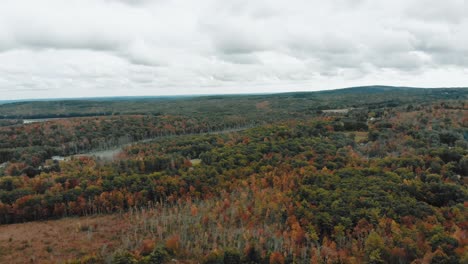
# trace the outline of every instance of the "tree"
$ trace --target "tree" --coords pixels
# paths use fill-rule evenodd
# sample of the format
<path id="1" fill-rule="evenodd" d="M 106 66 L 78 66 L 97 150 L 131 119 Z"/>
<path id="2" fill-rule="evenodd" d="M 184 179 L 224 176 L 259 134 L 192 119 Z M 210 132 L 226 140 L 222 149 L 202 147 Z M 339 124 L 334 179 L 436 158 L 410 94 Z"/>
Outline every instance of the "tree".
<path id="1" fill-rule="evenodd" d="M 162 264 L 167 262 L 170 258 L 170 256 L 166 249 L 160 246 L 159 246 L 155 248 L 155 250 L 146 258 L 148 264 Z"/>
<path id="2" fill-rule="evenodd" d="M 240 264 L 241 262 L 241 258 L 240 254 L 237 250 L 233 249 L 226 249 L 224 253 L 224 264 Z"/>
<path id="3" fill-rule="evenodd" d="M 133 255 L 130 252 L 126 251 L 119 251 L 114 254 L 111 263 L 114 264 L 136 264 L 137 262 L 137 261 Z"/>
<path id="4" fill-rule="evenodd" d="M 364 247 L 366 261 L 371 264 L 376 264 L 385 263 L 385 251 L 386 251 L 383 239 L 382 238 L 379 234 L 374 231 L 370 233 L 365 242 L 365 249 Z"/>
<path id="5" fill-rule="evenodd" d="M 281 253 L 277 252 L 273 252 L 270 256 L 269 261 L 270 264 L 283 264 L 285 263 L 285 259 L 283 255 Z"/>

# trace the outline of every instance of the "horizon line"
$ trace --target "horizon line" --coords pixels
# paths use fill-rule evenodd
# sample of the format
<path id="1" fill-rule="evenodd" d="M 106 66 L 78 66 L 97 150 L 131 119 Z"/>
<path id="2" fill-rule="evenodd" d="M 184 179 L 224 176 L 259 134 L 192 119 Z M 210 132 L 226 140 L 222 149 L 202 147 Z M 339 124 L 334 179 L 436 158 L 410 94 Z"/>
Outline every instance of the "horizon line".
<path id="1" fill-rule="evenodd" d="M 468 88 L 468 86 L 462 87 L 463 86 L 453 87 L 423 87 L 403 86 L 381 85 L 364 85 L 362 86 L 355 86 L 335 88 L 314 90 L 312 91 L 304 91 L 300 90 L 292 91 L 264 92 L 240 93 L 208 93 L 180 94 L 158 95 L 137 95 L 95 96 L 71 97 L 50 97 L 34 98 L 14 99 L 0 100 L 0 104 L 4 104 L 20 102 L 50 101 L 63 101 L 82 100 L 86 101 L 91 100 L 105 99 L 120 98 L 142 98 L 140 99 L 149 98 L 155 98 L 188 97 L 198 97 L 221 96 L 263 95 L 285 94 L 294 93 L 306 93 L 323 92 L 330 91 L 343 90 L 355 88 L 370 88 L 374 87 L 387 88 L 394 88 L 417 89 L 464 89 Z"/>

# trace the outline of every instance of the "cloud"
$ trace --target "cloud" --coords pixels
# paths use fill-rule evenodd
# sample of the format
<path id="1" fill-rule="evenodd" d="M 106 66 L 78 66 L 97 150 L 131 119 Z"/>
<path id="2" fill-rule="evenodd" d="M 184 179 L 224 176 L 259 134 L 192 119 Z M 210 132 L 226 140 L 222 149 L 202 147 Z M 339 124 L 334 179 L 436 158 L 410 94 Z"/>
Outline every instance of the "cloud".
<path id="1" fill-rule="evenodd" d="M 189 1 L 177 0 L 48 0 L 40 1 L 18 0 L 2 0 L 0 4 L 0 99 L 27 97 L 45 97 L 114 95 L 212 93 L 259 91 L 309 90 L 379 83 L 400 85 L 431 86 L 466 86 L 466 70 L 468 66 L 468 19 L 463 11 L 468 9 L 466 0 L 404 0 L 388 1 L 358 0 L 354 1 L 264 0 L 253 1 L 243 0 L 220 1 L 212 0 Z M 441 78 L 431 78 L 429 73 L 435 74 Z"/>
<path id="2" fill-rule="evenodd" d="M 421 0 L 411 1 L 406 10 L 406 14 L 410 17 L 422 20 L 423 21 L 428 21 L 444 23 L 459 23 L 466 19 L 466 11 L 468 7 L 468 2 L 465 0 L 434 1 Z"/>

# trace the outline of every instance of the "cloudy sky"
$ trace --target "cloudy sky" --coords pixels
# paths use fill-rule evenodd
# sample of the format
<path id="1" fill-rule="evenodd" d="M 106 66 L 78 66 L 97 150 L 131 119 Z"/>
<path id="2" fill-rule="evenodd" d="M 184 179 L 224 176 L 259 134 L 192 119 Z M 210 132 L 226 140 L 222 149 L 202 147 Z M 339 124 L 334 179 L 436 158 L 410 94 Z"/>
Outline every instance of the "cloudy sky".
<path id="1" fill-rule="evenodd" d="M 330 0 L 324 1 L 304 0 L 42 0 L 0 0 L 0 100 L 24 98 L 77 97 L 124 95 L 146 95 L 240 93 L 319 90 L 352 86 L 377 84 L 428 87 L 441 87 L 468 86 L 468 0 Z"/>

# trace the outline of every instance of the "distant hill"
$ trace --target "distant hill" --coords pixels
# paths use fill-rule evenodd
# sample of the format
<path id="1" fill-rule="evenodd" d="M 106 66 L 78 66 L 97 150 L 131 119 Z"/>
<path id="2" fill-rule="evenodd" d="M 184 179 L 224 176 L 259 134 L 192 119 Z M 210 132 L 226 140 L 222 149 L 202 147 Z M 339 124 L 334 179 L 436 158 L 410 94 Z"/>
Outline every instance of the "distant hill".
<path id="1" fill-rule="evenodd" d="M 329 94 L 338 93 L 342 94 L 363 93 L 377 93 L 398 92 L 440 92 L 441 90 L 466 89 L 468 88 L 461 88 L 457 87 L 451 88 L 430 88 L 408 87 L 385 86 L 377 85 L 372 86 L 362 86 L 345 88 L 329 90 L 321 91 L 317 93 L 325 94 Z"/>
<path id="2" fill-rule="evenodd" d="M 268 93 L 236 94 L 225 94 L 201 95 L 197 94 L 189 95 L 178 95 L 156 96 L 126 96 L 104 97 L 90 97 L 68 98 L 51 98 L 29 99 L 0 100 L 0 105 L 5 104 L 23 102 L 46 102 L 69 101 L 140 101 L 189 99 L 198 98 L 220 99 L 229 98 L 233 98 L 251 96 L 263 96 L 268 95 L 272 96 L 279 95 L 300 95 L 341 94 L 357 94 L 361 93 L 370 94 L 386 93 L 391 92 L 415 92 L 419 93 L 422 92 L 433 93 L 447 90 L 448 91 L 453 90 L 468 89 L 467 87 L 455 87 L 433 88 L 407 87 L 376 85 L 372 85 L 370 86 L 362 86 L 341 88 L 329 90 L 310 91 L 292 92 Z"/>
<path id="3" fill-rule="evenodd" d="M 129 96 L 107 97 L 91 97 L 69 98 L 51 98 L 29 99 L 3 100 L 0 100 L 0 104 L 16 103 L 27 102 L 40 102 L 63 101 L 118 101 L 141 100 L 163 100 L 184 99 L 196 97 L 199 97 L 199 95 L 170 95 L 168 96 Z"/>
<path id="4" fill-rule="evenodd" d="M 419 90 L 419 91 L 427 89 L 439 89 L 437 88 L 422 88 L 410 87 L 406 87 L 384 86 L 376 85 L 374 86 L 364 86 L 352 87 L 336 89 L 317 92 L 319 93 L 326 94 L 341 93 L 339 94 L 361 93 L 375 93 L 396 92 L 405 92 Z"/>
<path id="5" fill-rule="evenodd" d="M 271 96 L 299 98 L 316 98 L 327 99 L 344 97 L 360 99 L 365 98 L 370 96 L 386 100 L 398 99 L 405 100 L 404 95 L 413 96 L 427 96 L 433 99 L 440 97 L 446 99 L 457 99 L 461 96 L 467 99 L 466 95 L 468 94 L 468 88 L 428 88 L 406 87 L 382 86 L 360 86 L 358 87 L 354 87 L 308 92 L 292 92 L 273 94 Z M 384 93 L 386 97 L 381 97 Z"/>
<path id="6" fill-rule="evenodd" d="M 330 109 L 365 107 L 372 108 L 393 107 L 406 104 L 425 103 L 437 100 L 468 100 L 468 88 L 425 88 L 378 86 L 362 86 L 332 90 L 307 92 L 296 92 L 265 94 L 204 95 L 168 96 L 109 97 L 50 99 L 3 101 L 0 105 L 0 119 L 20 119 L 97 116 L 138 114 L 145 115 L 184 115 L 196 118 L 203 118 L 207 115 L 220 114 L 228 114 L 232 116 L 243 117 L 249 116 L 256 121 L 260 115 L 267 114 L 275 119 L 281 116 L 288 116 L 293 113 L 301 116 L 321 110 Z M 268 113 L 257 106 L 267 106 Z"/>

